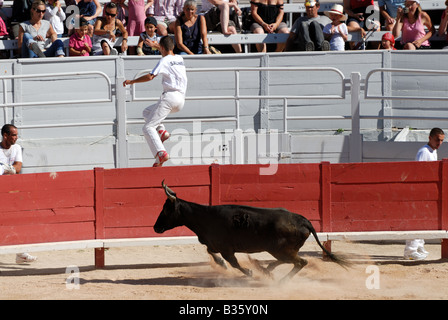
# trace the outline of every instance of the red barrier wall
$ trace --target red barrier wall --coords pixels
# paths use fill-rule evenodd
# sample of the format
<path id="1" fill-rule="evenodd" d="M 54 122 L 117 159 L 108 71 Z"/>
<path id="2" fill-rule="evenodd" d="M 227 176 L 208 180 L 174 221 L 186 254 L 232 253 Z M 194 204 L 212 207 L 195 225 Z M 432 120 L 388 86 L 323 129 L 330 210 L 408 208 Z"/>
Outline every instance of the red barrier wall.
<path id="1" fill-rule="evenodd" d="M 318 232 L 363 231 L 448 230 L 448 160 L 436 162 L 412 162 L 333 164 L 279 164 L 275 175 L 260 175 L 260 165 L 224 165 L 118 169 L 105 170 L 100 168 L 90 171 L 30 174 L 11 176 L 0 176 L 0 245 L 4 245 L 94 239 L 147 237 L 158 236 L 152 228 L 167 197 L 161 187 L 162 179 L 184 200 L 213 205 L 233 203 L 263 207 L 282 207 L 305 216 L 312 222 Z M 161 236 L 194 235 L 187 228 L 176 228 Z"/>

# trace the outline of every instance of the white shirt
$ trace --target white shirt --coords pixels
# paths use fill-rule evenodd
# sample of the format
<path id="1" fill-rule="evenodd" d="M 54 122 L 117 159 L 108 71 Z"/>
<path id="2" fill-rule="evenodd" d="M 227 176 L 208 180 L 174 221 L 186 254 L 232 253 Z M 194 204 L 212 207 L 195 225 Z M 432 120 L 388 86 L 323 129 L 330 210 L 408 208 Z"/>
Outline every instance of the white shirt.
<path id="1" fill-rule="evenodd" d="M 187 86 L 187 78 L 186 71 L 183 58 L 179 55 L 167 55 L 161 59 L 151 73 L 156 76 L 160 74 L 162 75 L 162 85 L 164 92 L 177 91 L 185 94 Z"/>
<path id="2" fill-rule="evenodd" d="M 67 18 L 63 10 L 58 7 L 54 7 L 51 5 L 47 4 L 44 19 L 49 21 L 56 33 L 57 34 L 63 34 L 64 32 L 64 25 L 63 21 Z"/>
<path id="3" fill-rule="evenodd" d="M 347 25 L 344 23 L 339 24 L 339 25 L 334 27 L 334 33 L 331 38 L 330 43 L 330 50 L 333 51 L 344 51 L 345 49 L 345 42 L 340 33 L 339 32 L 339 26 L 343 34 L 348 35 Z M 331 34 L 332 23 L 329 23 L 324 27 L 323 32 L 325 34 Z"/>
<path id="4" fill-rule="evenodd" d="M 9 165 L 13 165 L 15 161 L 16 162 L 23 162 L 22 153 L 22 149 L 19 144 L 14 144 L 8 149 L 3 149 L 0 144 L 0 163 L 6 164 Z M 4 174 L 3 168 L 0 168 L 0 175 Z"/>
<path id="5" fill-rule="evenodd" d="M 436 161 L 438 160 L 437 151 L 436 149 L 432 149 L 428 144 L 424 146 L 417 152 L 417 154 L 415 160 L 418 161 Z"/>

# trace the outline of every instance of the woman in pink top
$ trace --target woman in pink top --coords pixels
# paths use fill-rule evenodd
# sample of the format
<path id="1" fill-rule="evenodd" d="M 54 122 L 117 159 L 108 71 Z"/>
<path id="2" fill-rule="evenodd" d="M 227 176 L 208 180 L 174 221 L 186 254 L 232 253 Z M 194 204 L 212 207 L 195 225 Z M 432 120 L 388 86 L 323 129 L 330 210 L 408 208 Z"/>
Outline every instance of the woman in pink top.
<path id="1" fill-rule="evenodd" d="M 393 32 L 394 37 L 397 38 L 401 34 L 401 44 L 403 45 L 403 49 L 407 50 L 426 49 L 430 48 L 429 40 L 436 31 L 428 14 L 421 9 L 419 0 L 406 0 L 404 10 L 399 8 L 397 12 L 397 22 L 394 27 Z M 425 27 L 430 31 L 426 32 Z"/>
<path id="2" fill-rule="evenodd" d="M 145 0 L 129 0 L 127 5 L 128 11 L 128 17 L 127 30 L 129 36 L 139 36 L 145 29 L 144 22 L 146 18 L 146 11 L 153 3 L 153 1 L 149 1 L 145 6 Z"/>

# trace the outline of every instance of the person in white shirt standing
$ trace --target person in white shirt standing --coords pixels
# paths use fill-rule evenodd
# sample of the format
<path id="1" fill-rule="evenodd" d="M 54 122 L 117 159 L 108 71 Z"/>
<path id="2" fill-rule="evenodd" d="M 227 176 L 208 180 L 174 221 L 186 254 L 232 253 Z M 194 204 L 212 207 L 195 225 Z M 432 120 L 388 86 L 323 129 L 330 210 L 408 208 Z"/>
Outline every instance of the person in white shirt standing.
<path id="1" fill-rule="evenodd" d="M 441 145 L 445 137 L 444 131 L 439 128 L 433 128 L 430 132 L 429 136 L 429 140 L 427 144 L 418 150 L 415 160 L 418 161 L 438 161 L 437 151 Z M 425 244 L 424 239 L 414 239 L 412 240 L 407 240 L 406 245 L 404 251 L 404 258 L 408 260 L 423 260 L 427 257 L 429 253 L 425 250 L 424 245 Z"/>
<path id="2" fill-rule="evenodd" d="M 47 6 L 46 7 L 46 11 L 44 15 L 44 19 L 49 21 L 52 26 L 58 37 L 59 38 L 61 38 L 64 32 L 64 22 L 66 18 L 65 12 L 64 11 L 61 6 L 61 4 L 59 0 L 48 0 Z"/>
<path id="3" fill-rule="evenodd" d="M 150 73 L 133 80 L 124 80 L 123 86 L 144 82 L 151 81 L 158 75 L 162 75 L 162 82 L 163 92 L 160 99 L 157 103 L 146 108 L 143 112 L 143 116 L 145 120 L 145 124 L 143 128 L 143 132 L 151 151 L 156 159 L 153 167 L 159 167 L 170 158 L 163 144 L 170 136 L 161 122 L 171 113 L 179 112 L 183 108 L 185 100 L 185 95 L 187 87 L 187 76 L 183 58 L 179 55 L 174 55 L 174 42 L 172 38 L 168 36 L 163 36 L 159 42 L 162 58 Z"/>
<path id="4" fill-rule="evenodd" d="M 2 140 L 0 144 L 0 175 L 11 175 L 21 173 L 23 159 L 22 158 L 22 149 L 20 145 L 16 144 L 18 137 L 18 132 L 17 127 L 11 124 L 7 124 L 2 127 L 1 132 L 2 136 Z M 16 263 L 29 263 L 33 262 L 37 260 L 37 258 L 27 253 L 18 253 L 16 256 Z"/>

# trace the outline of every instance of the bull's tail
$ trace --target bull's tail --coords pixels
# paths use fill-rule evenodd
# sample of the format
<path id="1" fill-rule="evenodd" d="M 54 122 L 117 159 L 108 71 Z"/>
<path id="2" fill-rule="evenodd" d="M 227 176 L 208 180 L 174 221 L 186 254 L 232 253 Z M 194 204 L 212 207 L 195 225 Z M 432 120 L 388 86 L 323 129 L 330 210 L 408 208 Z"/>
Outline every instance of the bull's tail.
<path id="1" fill-rule="evenodd" d="M 350 266 L 351 264 L 345 257 L 332 253 L 325 248 L 320 241 L 316 232 L 314 228 L 311 223 L 311 222 L 308 221 L 307 227 L 308 229 L 313 235 L 315 239 L 319 246 L 330 259 L 332 261 L 336 263 L 345 268 Z"/>

